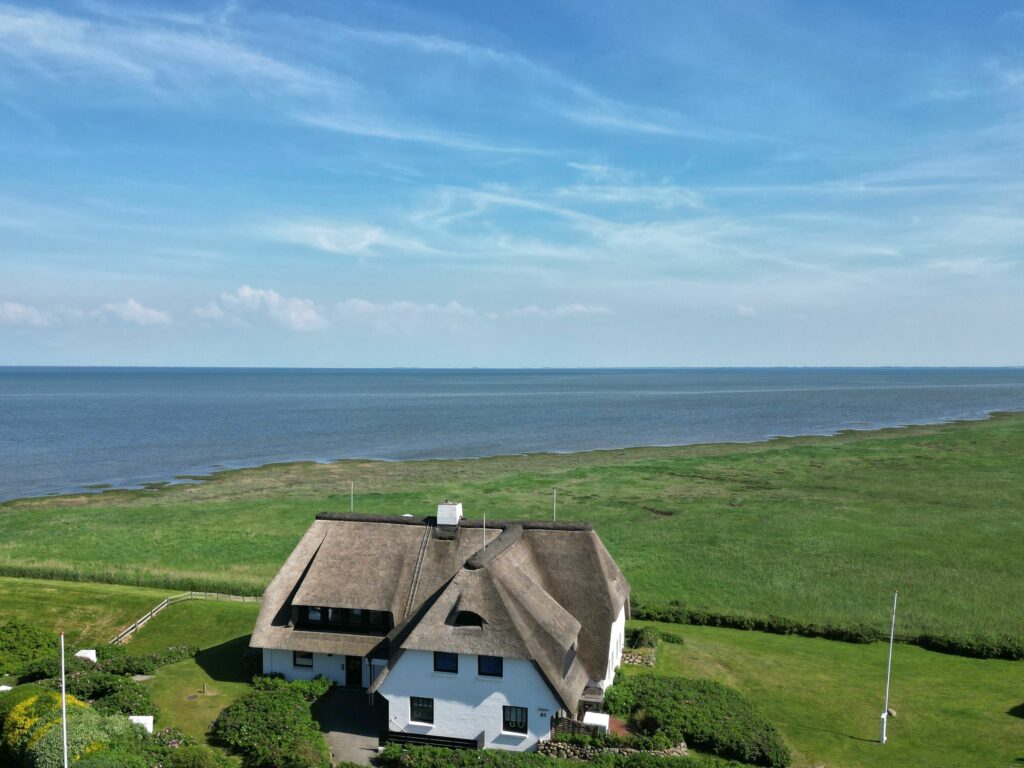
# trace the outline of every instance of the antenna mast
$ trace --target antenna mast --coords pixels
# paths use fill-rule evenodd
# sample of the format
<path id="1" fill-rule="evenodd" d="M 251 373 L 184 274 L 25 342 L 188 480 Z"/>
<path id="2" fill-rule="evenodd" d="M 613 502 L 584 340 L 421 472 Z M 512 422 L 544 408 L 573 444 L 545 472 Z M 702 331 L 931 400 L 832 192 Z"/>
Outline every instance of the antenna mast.
<path id="1" fill-rule="evenodd" d="M 350 481 L 350 513 L 354 512 L 354 481 Z"/>
<path id="2" fill-rule="evenodd" d="M 889 703 L 892 661 L 898 591 L 894 590 L 890 636 L 886 686 L 884 710 L 881 716 L 881 735 L 880 742 L 884 745 L 887 741 L 887 722 L 889 710 Z"/>
<path id="3" fill-rule="evenodd" d="M 557 523 L 557 486 L 553 490 L 553 522 Z"/>

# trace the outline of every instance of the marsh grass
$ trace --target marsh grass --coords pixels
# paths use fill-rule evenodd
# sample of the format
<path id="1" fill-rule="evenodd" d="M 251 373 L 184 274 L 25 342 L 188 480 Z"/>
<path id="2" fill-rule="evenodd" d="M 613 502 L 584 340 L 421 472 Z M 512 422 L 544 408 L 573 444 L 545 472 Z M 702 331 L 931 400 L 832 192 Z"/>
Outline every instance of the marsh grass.
<path id="1" fill-rule="evenodd" d="M 682 599 L 689 607 L 723 613 L 783 617 L 814 624 L 865 624 L 884 629 L 892 588 L 901 589 L 900 629 L 907 634 L 1024 633 L 1024 579 L 1019 578 L 1019 553 L 1024 547 L 1024 415 L 1000 415 L 989 420 L 766 442 L 450 461 L 298 463 L 219 473 L 203 483 L 19 501 L 0 504 L 0 573 L 254 594 L 270 580 L 318 511 L 347 511 L 349 479 L 356 481 L 357 513 L 430 515 L 439 499 L 462 499 L 468 516 L 496 519 L 550 518 L 552 486 L 559 488 L 559 519 L 591 521 L 631 581 L 635 598 L 648 604 Z"/>

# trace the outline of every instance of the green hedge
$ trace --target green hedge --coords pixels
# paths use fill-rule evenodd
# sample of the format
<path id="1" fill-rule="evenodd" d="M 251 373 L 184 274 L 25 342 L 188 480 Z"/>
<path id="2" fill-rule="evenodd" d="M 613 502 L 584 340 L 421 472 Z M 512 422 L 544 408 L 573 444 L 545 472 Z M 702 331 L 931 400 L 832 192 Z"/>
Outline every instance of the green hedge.
<path id="1" fill-rule="evenodd" d="M 128 676 L 118 675 L 96 669 L 71 673 L 66 679 L 66 689 L 68 693 L 82 700 L 90 701 L 96 710 L 104 714 L 149 715 L 158 715 L 158 709 L 145 687 Z M 58 677 L 39 681 L 40 685 L 56 691 L 60 691 L 60 681 Z"/>
<path id="2" fill-rule="evenodd" d="M 566 763 L 534 752 L 517 752 L 501 750 L 453 750 L 437 747 L 405 747 L 390 743 L 377 758 L 377 765 L 383 768 L 558 768 Z M 593 766 L 600 768 L 732 768 L 741 764 L 714 758 L 700 756 L 670 757 L 641 753 L 626 755 L 606 753 L 582 765 Z"/>
<path id="3" fill-rule="evenodd" d="M 791 760 L 791 756 L 779 733 L 769 721 L 739 692 L 713 681 L 659 676 L 651 673 L 624 678 L 606 691 L 606 706 L 609 712 L 629 721 L 641 732 L 650 735 L 661 734 L 674 744 L 684 740 L 690 747 L 730 759 L 773 768 L 786 768 Z"/>
<path id="4" fill-rule="evenodd" d="M 625 634 L 625 645 L 627 649 L 646 648 L 656 648 L 659 638 L 657 631 L 651 627 L 645 626 L 643 627 L 627 627 Z"/>
<path id="5" fill-rule="evenodd" d="M 242 756 L 245 768 L 329 768 L 330 754 L 325 740 L 311 714 L 308 697 L 312 689 L 309 682 L 285 683 L 273 677 L 259 678 L 258 688 L 243 696 L 221 712 L 210 730 L 215 738 Z"/>
<path id="6" fill-rule="evenodd" d="M 631 615 L 633 619 L 705 626 L 715 626 L 745 630 L 753 630 L 776 634 L 818 637 L 852 643 L 869 643 L 888 639 L 888 634 L 879 629 L 862 624 L 840 625 L 808 623 L 772 616 L 762 618 L 690 609 L 681 601 L 676 600 L 663 604 L 645 604 L 634 601 L 631 605 Z M 970 657 L 1015 660 L 1024 659 L 1024 638 L 1007 635 L 965 635 L 953 636 L 922 634 L 918 635 L 897 635 L 897 641 L 945 653 Z"/>
<path id="7" fill-rule="evenodd" d="M 257 690 L 265 690 L 269 691 L 284 690 L 300 694 L 307 702 L 312 702 L 325 695 L 334 683 L 320 674 L 311 680 L 302 680 L 286 681 L 282 675 L 276 673 L 271 675 L 253 677 L 252 686 Z"/>
<path id="8" fill-rule="evenodd" d="M 56 656 L 59 651 L 57 636 L 52 632 L 32 624 L 17 620 L 6 620 L 0 624 L 0 674 L 19 674 L 30 665 L 44 658 Z"/>
<path id="9" fill-rule="evenodd" d="M 124 646 L 107 644 L 96 647 L 97 663 L 74 656 L 75 649 L 68 649 L 65 660 L 66 674 L 73 674 L 97 670 L 117 675 L 150 675 L 163 666 L 194 657 L 198 654 L 198 646 L 185 645 L 169 647 L 163 650 L 144 654 L 131 654 Z M 60 676 L 60 662 L 59 653 L 55 652 L 47 658 L 38 660 L 29 666 L 22 679 L 28 682 Z"/>

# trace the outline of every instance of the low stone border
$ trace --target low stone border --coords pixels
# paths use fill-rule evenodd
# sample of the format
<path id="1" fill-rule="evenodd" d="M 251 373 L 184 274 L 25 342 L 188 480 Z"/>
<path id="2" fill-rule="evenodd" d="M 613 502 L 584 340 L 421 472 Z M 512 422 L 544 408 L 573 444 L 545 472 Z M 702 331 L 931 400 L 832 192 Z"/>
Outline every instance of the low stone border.
<path id="1" fill-rule="evenodd" d="M 675 757 L 688 755 L 688 748 L 684 741 L 666 750 L 642 750 L 626 747 L 600 747 L 555 741 L 540 741 L 537 749 L 538 753 L 554 758 L 587 761 L 591 760 L 604 753 L 619 754 L 630 754 L 642 752 L 653 755 Z"/>
<path id="2" fill-rule="evenodd" d="M 622 657 L 622 663 L 628 665 L 654 667 L 656 663 L 656 655 L 654 649 L 639 649 L 637 650 L 624 650 Z"/>

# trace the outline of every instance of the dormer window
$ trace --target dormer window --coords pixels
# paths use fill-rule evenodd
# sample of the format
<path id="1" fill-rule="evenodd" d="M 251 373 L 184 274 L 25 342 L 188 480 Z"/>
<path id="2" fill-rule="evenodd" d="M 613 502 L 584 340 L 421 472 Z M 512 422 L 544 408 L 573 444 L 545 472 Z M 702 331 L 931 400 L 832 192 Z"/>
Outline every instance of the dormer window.
<path id="1" fill-rule="evenodd" d="M 471 611 L 464 610 L 457 613 L 454 620 L 454 626 L 459 627 L 482 627 L 484 621 L 480 615 Z"/>
<path id="2" fill-rule="evenodd" d="M 566 652 L 563 663 L 563 679 L 567 676 L 577 655 L 575 644 L 573 644 Z"/>
<path id="3" fill-rule="evenodd" d="M 307 610 L 307 620 L 312 623 L 317 623 L 321 622 L 322 618 L 322 610 L 318 607 L 309 607 Z"/>

